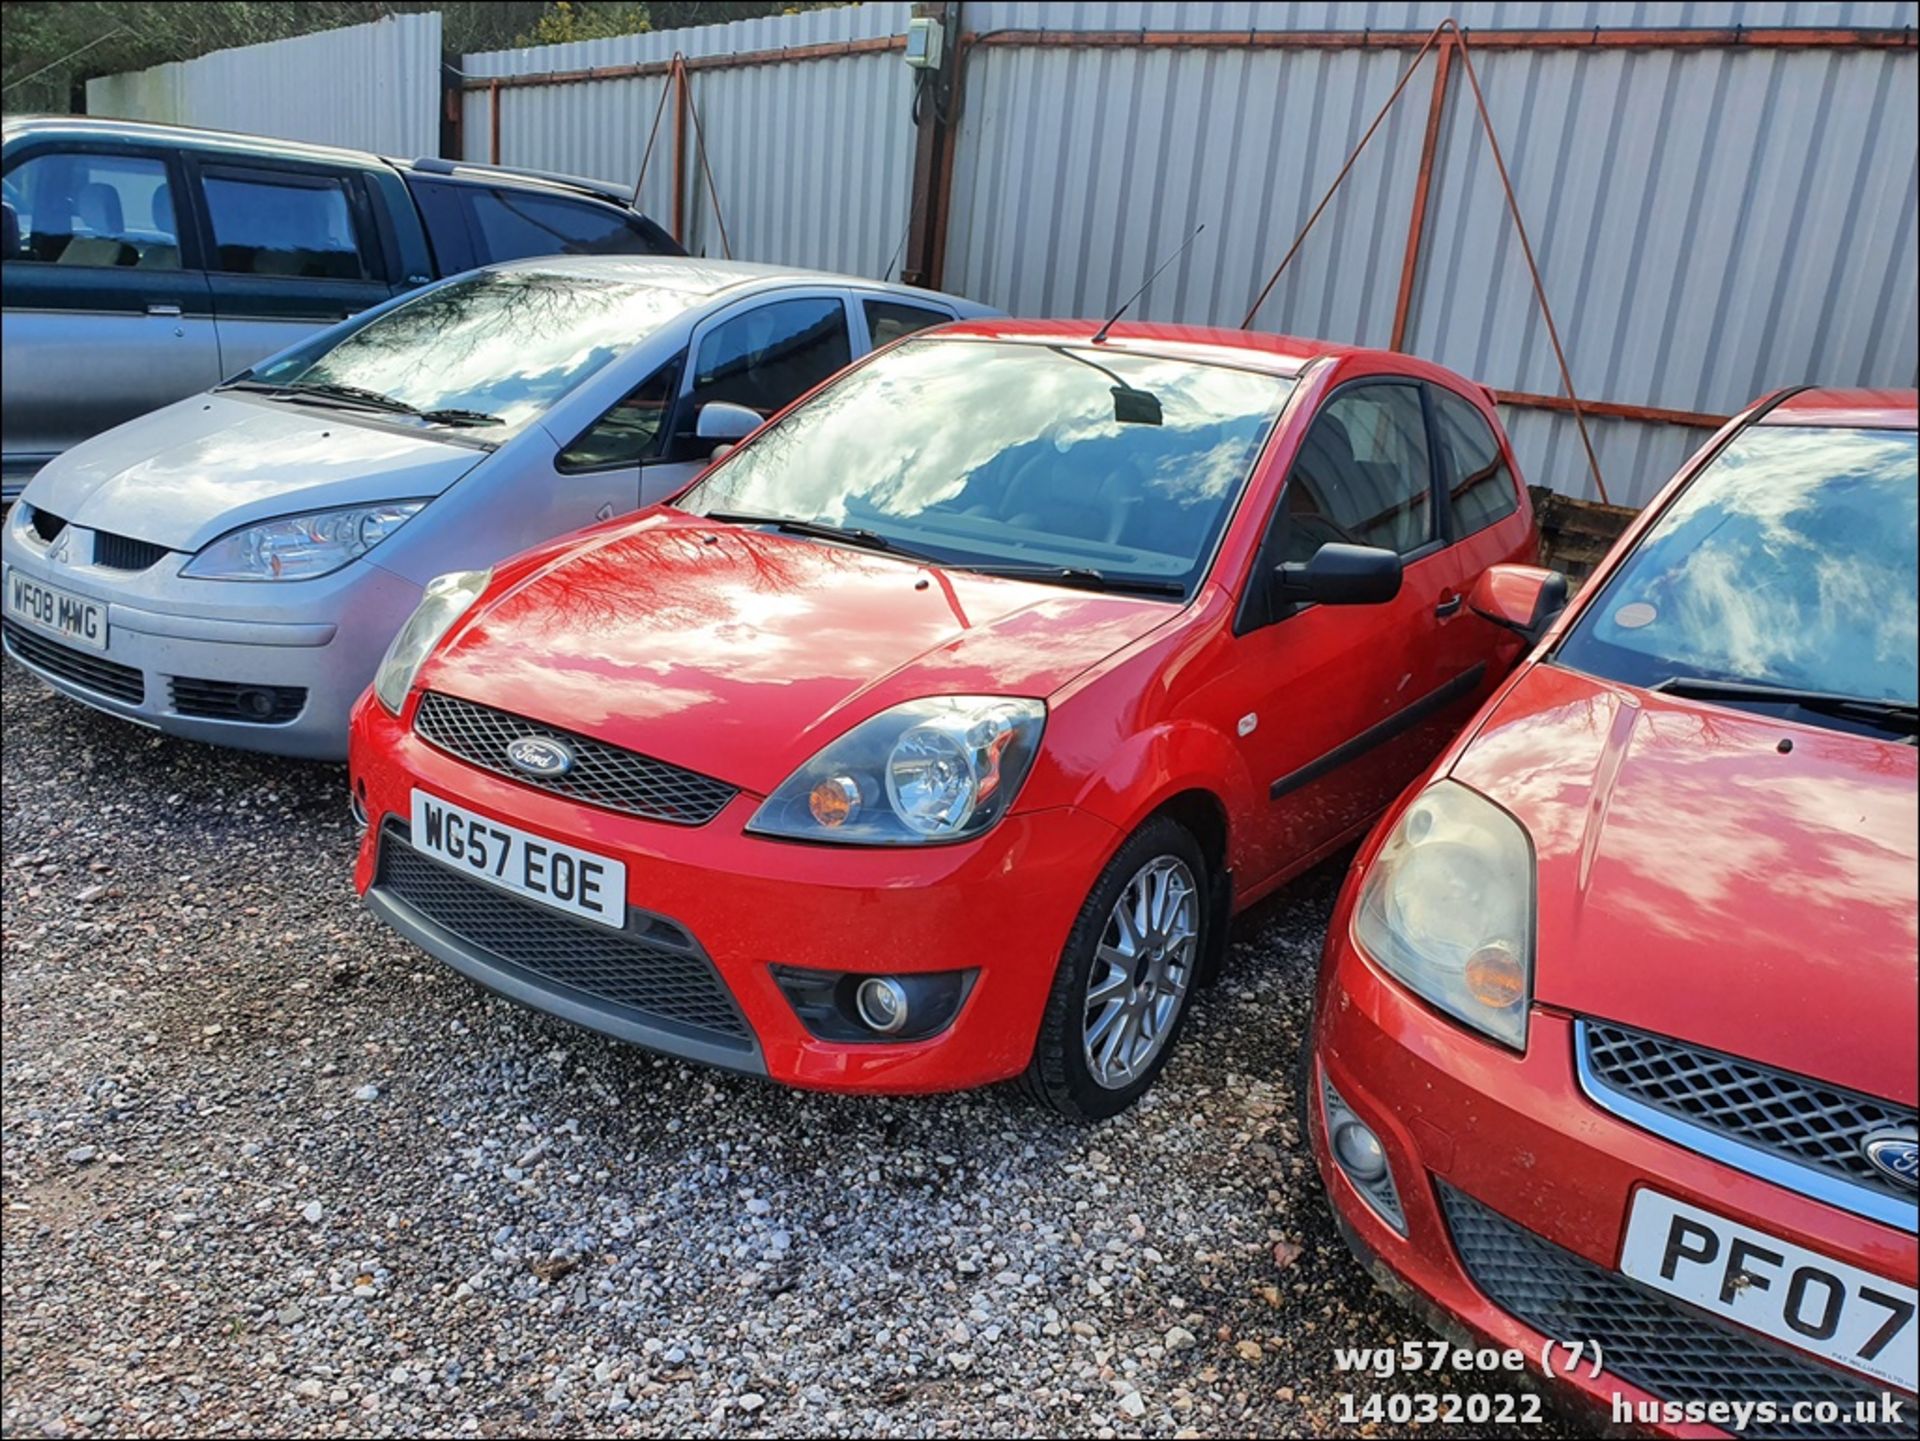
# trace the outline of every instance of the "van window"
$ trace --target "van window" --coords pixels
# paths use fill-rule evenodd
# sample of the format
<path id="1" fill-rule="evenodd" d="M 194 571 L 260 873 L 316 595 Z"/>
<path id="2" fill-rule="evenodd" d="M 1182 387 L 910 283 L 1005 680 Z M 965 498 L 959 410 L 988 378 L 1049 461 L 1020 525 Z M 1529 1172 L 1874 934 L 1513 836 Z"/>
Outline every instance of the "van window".
<path id="1" fill-rule="evenodd" d="M 4 201 L 11 215 L 6 226 L 6 259 L 63 265 L 178 270 L 182 265 L 176 214 L 166 164 L 157 158 L 100 152 L 39 152 L 25 160 L 6 175 Z"/>
<path id="2" fill-rule="evenodd" d="M 206 170 L 203 174 L 203 188 L 215 246 L 215 271 L 233 274 L 347 280 L 371 278 L 354 221 L 347 180 L 343 177 L 255 171 Z"/>
<path id="3" fill-rule="evenodd" d="M 632 220 L 612 205 L 573 200 L 523 191 L 462 186 L 461 195 L 467 207 L 477 252 L 476 265 L 533 257 L 566 254 L 590 255 L 662 253 Z"/>

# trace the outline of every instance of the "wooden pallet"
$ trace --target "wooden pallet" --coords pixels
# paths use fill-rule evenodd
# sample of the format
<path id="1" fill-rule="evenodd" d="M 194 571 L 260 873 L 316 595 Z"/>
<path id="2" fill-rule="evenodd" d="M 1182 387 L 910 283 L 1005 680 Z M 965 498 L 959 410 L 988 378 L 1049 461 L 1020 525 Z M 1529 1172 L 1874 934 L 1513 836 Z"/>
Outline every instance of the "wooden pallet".
<path id="1" fill-rule="evenodd" d="M 1638 513 L 1636 509 L 1571 498 L 1537 485 L 1529 487 L 1541 536 L 1541 564 L 1566 574 L 1576 587 L 1588 577 Z"/>

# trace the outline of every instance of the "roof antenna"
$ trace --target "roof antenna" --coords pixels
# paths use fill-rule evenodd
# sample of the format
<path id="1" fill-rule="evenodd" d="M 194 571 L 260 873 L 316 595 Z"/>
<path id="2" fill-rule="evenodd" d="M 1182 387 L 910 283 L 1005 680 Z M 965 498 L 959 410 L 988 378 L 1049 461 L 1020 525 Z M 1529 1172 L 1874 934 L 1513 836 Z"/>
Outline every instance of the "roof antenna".
<path id="1" fill-rule="evenodd" d="M 1103 324 L 1092 338 L 1091 344 L 1104 344 L 1110 329 L 1170 264 L 1185 252 L 1205 227 L 1203 223 L 1196 227 L 1179 248 L 1165 259 L 1136 291 L 1124 301 L 1108 320 Z"/>

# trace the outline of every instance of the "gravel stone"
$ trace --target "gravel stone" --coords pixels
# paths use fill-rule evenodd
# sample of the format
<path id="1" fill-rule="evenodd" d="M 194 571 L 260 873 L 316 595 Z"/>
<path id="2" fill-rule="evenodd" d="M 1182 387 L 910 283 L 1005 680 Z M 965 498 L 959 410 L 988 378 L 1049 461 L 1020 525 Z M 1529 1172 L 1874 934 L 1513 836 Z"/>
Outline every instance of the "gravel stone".
<path id="1" fill-rule="evenodd" d="M 1002 1088 L 945 1097 L 853 1098 L 790 1091 L 647 1054 L 491 997 L 400 940 L 354 904 L 349 885 L 357 844 L 342 770 L 216 750 L 147 733 L 54 696 L 9 661 L 0 688 L 0 944 L 0 1161 L 4 1169 L 1 1429 L 8 1435 L 723 1436 L 748 1427 L 773 1433 L 951 1437 L 1337 1434 L 1340 1393 L 1512 1390 L 1511 1378 L 1452 1375 L 1376 1384 L 1336 1373 L 1334 1347 L 1391 1347 L 1429 1333 L 1373 1287 L 1339 1241 L 1299 1128 L 1293 1079 L 1339 864 L 1318 869 L 1239 922 L 1225 978 L 1198 996 L 1179 1053 L 1139 1107 L 1097 1127 L 1064 1123 Z M 98 876 L 108 890 L 83 905 L 58 877 Z M 368 1075 L 407 1104 L 354 1105 Z M 1511 1436 L 1566 1435 L 1552 1422 Z"/>

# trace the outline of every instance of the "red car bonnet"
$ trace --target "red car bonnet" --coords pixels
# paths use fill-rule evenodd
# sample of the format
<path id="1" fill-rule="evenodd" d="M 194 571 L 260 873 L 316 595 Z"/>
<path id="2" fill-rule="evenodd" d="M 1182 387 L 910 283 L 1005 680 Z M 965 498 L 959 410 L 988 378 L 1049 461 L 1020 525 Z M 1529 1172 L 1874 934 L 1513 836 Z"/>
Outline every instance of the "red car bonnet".
<path id="1" fill-rule="evenodd" d="M 454 634 L 423 670 L 422 685 L 567 727 L 763 794 L 859 719 L 927 693 L 1048 696 L 1091 666 L 1180 613 L 1177 604 L 915 566 L 892 558 L 661 510 L 528 575 L 490 601 Z"/>
<path id="2" fill-rule="evenodd" d="M 1920 749 L 1654 694 L 1539 663 L 1514 684 L 1452 768 L 1452 774 L 1512 812 L 1530 832 L 1538 858 L 1536 999 L 1543 1004 L 1632 1025 L 1914 1105 L 1917 1101 L 1913 1038 L 1920 1022 L 1915 949 L 1920 940 L 1920 798 Z"/>

